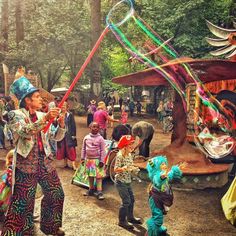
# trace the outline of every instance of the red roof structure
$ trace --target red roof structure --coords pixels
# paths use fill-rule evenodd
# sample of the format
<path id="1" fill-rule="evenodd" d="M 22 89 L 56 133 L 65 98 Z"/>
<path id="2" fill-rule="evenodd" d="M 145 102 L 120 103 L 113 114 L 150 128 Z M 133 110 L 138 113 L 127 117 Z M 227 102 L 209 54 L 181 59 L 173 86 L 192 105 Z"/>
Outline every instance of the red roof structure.
<path id="1" fill-rule="evenodd" d="M 236 79 L 236 61 L 211 59 L 199 60 L 189 59 L 183 63 L 187 63 L 198 76 L 202 82 L 206 83 L 209 82 L 224 80 L 229 80 Z M 117 77 L 113 78 L 112 81 L 119 84 L 130 86 L 151 86 L 168 85 L 168 81 L 160 74 L 156 71 L 152 68 L 138 72 Z M 173 61 L 166 64 L 161 67 L 165 68 L 168 72 L 170 69 L 170 65 L 176 65 L 180 63 L 176 59 L 176 63 Z M 186 83 L 193 83 L 189 78 Z"/>

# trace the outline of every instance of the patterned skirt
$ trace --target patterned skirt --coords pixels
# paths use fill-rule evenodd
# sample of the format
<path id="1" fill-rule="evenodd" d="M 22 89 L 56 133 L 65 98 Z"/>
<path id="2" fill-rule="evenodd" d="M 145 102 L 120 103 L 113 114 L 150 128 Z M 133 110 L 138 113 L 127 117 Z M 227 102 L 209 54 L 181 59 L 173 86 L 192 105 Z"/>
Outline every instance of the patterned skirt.
<path id="1" fill-rule="evenodd" d="M 69 147 L 66 142 L 65 139 L 61 141 L 60 140 L 60 145 L 57 145 L 57 147 L 56 156 L 57 160 L 69 159 L 71 161 L 75 161 L 76 159 L 76 151 L 75 147 Z"/>
<path id="2" fill-rule="evenodd" d="M 87 159 L 86 162 L 86 172 L 89 177 L 101 178 L 105 177 L 105 172 L 104 167 L 101 168 L 97 165 L 99 165 L 99 159 Z"/>

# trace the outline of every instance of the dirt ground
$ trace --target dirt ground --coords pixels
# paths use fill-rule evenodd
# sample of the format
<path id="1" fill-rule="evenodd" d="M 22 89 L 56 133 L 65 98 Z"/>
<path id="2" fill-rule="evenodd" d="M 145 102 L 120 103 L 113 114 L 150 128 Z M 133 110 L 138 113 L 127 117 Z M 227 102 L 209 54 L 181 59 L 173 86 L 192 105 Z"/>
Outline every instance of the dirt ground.
<path id="1" fill-rule="evenodd" d="M 136 235 L 141 236 L 145 234 L 146 228 L 145 222 L 150 216 L 150 211 L 148 205 L 148 197 L 147 188 L 149 183 L 144 181 L 140 183 L 136 182 L 132 183 L 136 201 L 135 204 L 135 215 L 142 217 L 144 223 L 140 226 L 138 226 L 132 231 L 127 231 L 117 225 L 118 219 L 118 210 L 120 203 L 120 199 L 112 182 L 108 179 L 104 180 L 104 187 L 105 201 L 100 201 L 93 197 L 84 197 L 83 193 L 86 189 L 71 184 L 72 177 L 75 172 L 71 169 L 66 169 L 62 167 L 62 163 L 56 162 L 57 168 L 65 193 L 65 201 L 63 219 L 63 227 L 67 236 L 123 236 Z M 231 236 L 236 235 L 236 228 L 231 225 L 227 222 L 221 209 L 220 200 L 223 195 L 228 189 L 229 183 L 221 189 L 189 190 L 188 191 L 174 189 L 174 203 L 170 211 L 164 220 L 164 224 L 168 229 L 168 233 L 172 236 Z M 170 143 L 170 134 L 162 134 L 160 127 L 154 119 L 149 117 L 136 117 L 128 121 L 132 124 L 141 119 L 154 124 L 155 128 L 155 134 L 151 144 L 151 150 L 159 149 Z M 86 117 L 76 117 L 77 127 L 78 150 L 77 155 L 79 161 L 80 152 L 83 138 L 89 131 L 86 125 Z M 36 223 L 36 236 L 41 236 L 45 235 L 39 229 L 39 223 Z M 4 157 L 6 152 L 0 149 L 1 164 L 3 164 Z M 36 214 L 39 214 L 40 204 L 40 198 L 36 202 Z M 110 136 L 111 127 L 108 133 Z"/>

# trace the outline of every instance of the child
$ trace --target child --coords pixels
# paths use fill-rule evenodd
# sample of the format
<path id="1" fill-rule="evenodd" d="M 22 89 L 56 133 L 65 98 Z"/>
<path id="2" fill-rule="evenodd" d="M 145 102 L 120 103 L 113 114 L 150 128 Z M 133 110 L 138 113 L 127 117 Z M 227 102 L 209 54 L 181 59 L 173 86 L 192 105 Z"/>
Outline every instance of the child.
<path id="1" fill-rule="evenodd" d="M 133 150 L 133 145 L 136 139 L 130 135 L 125 135 L 121 137 L 118 143 L 118 149 L 120 149 L 116 157 L 115 165 L 114 169 L 115 173 L 115 180 L 117 189 L 120 196 L 122 200 L 122 204 L 119 210 L 119 221 L 118 225 L 126 229 L 130 230 L 134 228 L 131 223 L 136 224 L 140 224 L 142 223 L 140 218 L 135 218 L 133 214 L 134 204 L 134 197 L 133 192 L 131 186 L 131 172 L 136 172 L 136 173 L 140 170 L 133 165 L 133 158 L 131 154 Z"/>
<path id="2" fill-rule="evenodd" d="M 9 203 L 9 202 L 11 195 L 12 177 L 12 166 L 13 156 L 14 150 L 11 150 L 7 153 L 6 158 L 6 170 L 2 177 L 3 182 L 0 185 L 0 215 L 1 217 L 4 216 L 7 210 Z"/>
<path id="3" fill-rule="evenodd" d="M 126 110 L 124 104 L 121 109 L 121 121 L 124 126 L 127 122 L 128 120 L 128 112 Z"/>
<path id="4" fill-rule="evenodd" d="M 108 114 L 113 120 L 114 118 L 114 106 L 112 102 L 109 102 L 109 105 L 107 107 Z M 108 121 L 108 124 L 110 124 L 110 127 L 113 128 L 114 124 L 114 122 L 112 121 Z"/>
<path id="5" fill-rule="evenodd" d="M 173 193 L 169 184 L 169 180 L 170 181 L 176 178 L 182 178 L 182 171 L 186 167 L 186 163 L 181 164 L 178 166 L 173 166 L 169 172 L 168 169 L 168 165 L 166 157 L 162 156 L 158 156 L 149 160 L 147 167 L 148 175 L 152 183 L 152 185 L 149 194 L 149 205 L 152 213 L 152 217 L 147 220 L 148 231 L 146 235 L 151 236 L 156 236 L 166 234 L 167 228 L 161 224 L 163 224 L 163 214 L 167 214 L 169 208 L 173 203 Z"/>
<path id="6" fill-rule="evenodd" d="M 99 200 L 103 200 L 104 198 L 102 191 L 102 180 L 105 175 L 104 165 L 105 151 L 105 142 L 103 138 L 99 133 L 99 127 L 98 123 L 94 122 L 93 121 L 90 125 L 91 133 L 90 133 L 84 137 L 81 154 L 81 158 L 82 164 L 85 160 L 86 170 L 87 174 L 89 178 L 89 190 L 83 195 L 87 196 L 91 196 L 95 194 L 94 178 L 96 178 L 97 192 L 97 197 Z"/>

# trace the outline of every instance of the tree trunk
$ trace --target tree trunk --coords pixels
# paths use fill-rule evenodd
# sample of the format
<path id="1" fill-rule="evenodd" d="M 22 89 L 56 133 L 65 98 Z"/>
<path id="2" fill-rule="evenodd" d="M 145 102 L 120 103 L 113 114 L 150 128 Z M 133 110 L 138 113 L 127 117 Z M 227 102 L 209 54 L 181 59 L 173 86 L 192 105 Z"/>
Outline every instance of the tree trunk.
<path id="1" fill-rule="evenodd" d="M 99 48 L 91 60 L 91 70 L 90 72 L 91 76 L 90 81 L 91 89 L 90 94 L 91 92 L 91 98 L 99 98 L 101 95 L 101 62 Z M 91 16 L 91 50 L 95 44 L 101 33 L 101 0 L 90 0 Z"/>
<path id="2" fill-rule="evenodd" d="M 175 98 L 173 110 L 173 119 L 174 127 L 173 132 L 171 138 L 171 145 L 176 146 L 174 147 L 179 147 L 185 142 L 186 138 L 187 126 L 186 121 L 187 117 L 183 107 L 182 100 L 180 96 L 176 91 L 175 93 Z"/>
<path id="3" fill-rule="evenodd" d="M 8 0 L 3 0 L 2 5 L 2 10 L 1 8 L 2 13 L 1 28 L 1 33 L 3 40 L 3 42 L 1 46 L 1 50 L 3 51 L 7 51 L 8 49 L 8 39 L 9 23 L 9 7 Z"/>
<path id="4" fill-rule="evenodd" d="M 16 0 L 15 3 L 16 4 L 15 7 L 15 14 L 16 30 L 16 40 L 17 46 L 22 40 L 23 42 L 24 36 L 24 25 L 23 21 L 22 12 L 23 1 Z"/>

